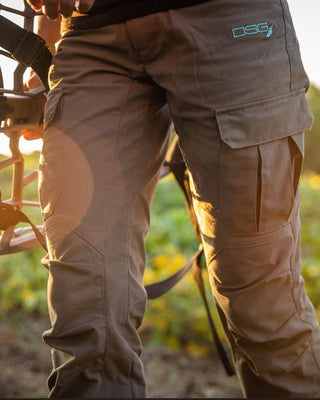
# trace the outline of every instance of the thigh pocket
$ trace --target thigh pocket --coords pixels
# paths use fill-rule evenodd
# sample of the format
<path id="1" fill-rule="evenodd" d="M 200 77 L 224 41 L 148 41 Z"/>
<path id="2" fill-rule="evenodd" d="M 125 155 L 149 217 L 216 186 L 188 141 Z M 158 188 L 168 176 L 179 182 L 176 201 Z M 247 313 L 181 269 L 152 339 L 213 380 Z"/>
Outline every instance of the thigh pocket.
<path id="1" fill-rule="evenodd" d="M 227 109 L 216 110 L 216 116 L 222 142 L 219 163 L 219 215 L 229 230 L 234 234 L 243 235 L 262 233 L 277 229 L 287 222 L 296 196 L 303 157 L 303 132 L 311 127 L 313 118 L 306 100 L 304 89 L 282 96 Z"/>
<path id="2" fill-rule="evenodd" d="M 62 91 L 59 89 L 53 89 L 49 94 L 44 113 L 44 132 L 42 154 L 41 154 L 39 170 L 39 195 L 41 207 L 43 213 L 44 219 L 51 215 L 61 195 L 62 189 L 62 179 L 63 175 L 62 166 L 62 147 L 63 135 L 60 128 L 61 122 L 62 96 Z"/>

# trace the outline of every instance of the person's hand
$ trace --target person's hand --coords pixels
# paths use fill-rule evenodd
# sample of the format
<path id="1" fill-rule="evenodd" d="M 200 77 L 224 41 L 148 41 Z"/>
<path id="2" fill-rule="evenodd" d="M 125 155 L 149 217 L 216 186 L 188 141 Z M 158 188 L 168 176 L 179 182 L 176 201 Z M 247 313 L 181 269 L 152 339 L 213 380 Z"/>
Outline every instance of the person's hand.
<path id="1" fill-rule="evenodd" d="M 28 78 L 24 84 L 24 91 L 32 91 L 44 89 L 44 87 L 38 75 L 37 75 L 32 69 Z M 42 138 L 43 134 L 43 123 L 28 128 L 21 131 L 21 135 L 27 140 L 32 140 Z M 39 105 L 41 109 L 41 113 L 43 114 L 44 107 L 46 102 L 46 97 L 44 93 L 40 93 L 39 96 Z"/>
<path id="2" fill-rule="evenodd" d="M 69 17 L 75 9 L 81 13 L 87 13 L 92 7 L 95 1 L 96 0 L 27 0 L 28 4 L 35 10 L 39 10 L 42 9 L 43 13 L 51 19 L 56 19 L 60 13 L 65 17 Z"/>
<path id="3" fill-rule="evenodd" d="M 24 91 L 30 91 L 34 89 L 42 88 L 45 89 L 43 84 L 41 80 L 37 74 L 32 70 L 31 70 L 29 75 L 24 83 Z"/>

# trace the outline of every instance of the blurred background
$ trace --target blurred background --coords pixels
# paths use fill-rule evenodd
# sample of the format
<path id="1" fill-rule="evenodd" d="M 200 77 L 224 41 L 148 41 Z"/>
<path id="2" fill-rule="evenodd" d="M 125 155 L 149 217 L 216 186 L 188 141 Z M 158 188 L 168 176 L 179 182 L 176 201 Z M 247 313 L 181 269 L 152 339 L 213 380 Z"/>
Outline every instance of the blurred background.
<path id="1" fill-rule="evenodd" d="M 241 396 L 237 378 L 227 378 L 218 360 L 212 341 L 204 307 L 190 272 L 172 291 L 157 300 L 149 301 L 147 313 L 140 333 L 145 348 L 144 357 L 150 397 L 193 397 L 204 398 Z M 47 271 L 40 265 L 40 260 L 46 253 L 40 247 L 21 253 L 0 257 L 0 397 L 47 397 L 45 380 L 50 370 L 50 353 L 41 340 L 42 331 L 49 328 L 47 313 L 46 292 Z M 320 64 L 318 18 L 320 14 L 320 3 L 316 0 L 288 0 L 300 44 L 303 63 L 312 83 L 308 96 L 315 120 L 312 130 L 306 134 L 305 146 L 306 156 L 301 184 L 301 201 L 303 273 L 308 293 L 316 309 L 318 319 L 320 319 L 320 197 Z M 151 228 L 147 238 L 147 264 L 144 283 L 150 283 L 166 277 L 180 268 L 199 246 L 185 207 L 183 197 L 173 178 L 169 175 L 159 183 L 152 209 Z M 22 140 L 22 149 L 26 154 L 26 171 L 37 169 L 41 140 L 30 142 Z M 0 170 L 0 182 L 3 198 L 9 198 L 12 169 Z M 0 56 L 0 63 L 7 89 L 12 86 L 11 72 L 16 65 Z M 205 270 L 204 276 L 213 314 L 221 340 L 226 343 L 210 293 Z M 8 139 L 0 133 L 0 160 L 8 153 Z M 37 200 L 37 187 L 35 182 L 26 189 L 25 198 Z M 22 8 L 22 0 L 0 0 L 3 4 Z M 26 213 L 37 223 L 41 223 L 41 217 L 36 209 Z M 15 18 L 16 23 L 21 23 L 21 19 Z"/>

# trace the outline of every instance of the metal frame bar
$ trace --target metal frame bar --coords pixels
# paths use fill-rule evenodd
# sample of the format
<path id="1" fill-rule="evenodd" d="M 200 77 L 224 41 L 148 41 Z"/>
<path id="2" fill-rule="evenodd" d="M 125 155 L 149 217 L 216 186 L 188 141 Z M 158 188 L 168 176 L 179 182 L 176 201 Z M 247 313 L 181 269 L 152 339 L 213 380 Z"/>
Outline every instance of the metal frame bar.
<path id="1" fill-rule="evenodd" d="M 33 18 L 36 13 L 33 11 L 31 7 L 27 6 L 27 4 L 25 1 L 25 9 L 22 11 L 15 9 L 11 7 L 6 6 L 1 3 L 0 4 L 0 10 L 12 13 L 13 14 L 21 16 L 25 18 Z"/>
<path id="2" fill-rule="evenodd" d="M 21 126 L 6 127 L 2 126 L 0 130 L 9 133 L 9 144 L 11 155 L 0 162 L 0 170 L 8 167 L 12 165 L 13 169 L 11 194 L 11 198 L 4 201 L 20 210 L 24 206 L 40 207 L 38 202 L 23 200 L 23 189 L 38 178 L 38 171 L 32 171 L 24 177 L 24 158 L 19 148 L 20 134 Z M 28 228 L 19 228 L 11 227 L 2 233 L 0 240 L 0 254 L 8 254 L 34 247 L 39 244 L 33 232 Z M 18 10 L 5 6 L 0 3 L 0 10 L 6 11 L 23 17 L 24 21 L 23 28 L 33 32 L 34 24 L 34 17 L 42 14 L 34 12 L 30 6 L 24 1 L 25 7 L 23 11 Z M 14 71 L 14 86 L 13 90 L 8 90 L 0 88 L 0 95 L 7 94 L 17 95 L 23 93 L 26 95 L 26 100 L 30 97 L 37 95 L 24 93 L 23 88 L 23 75 L 27 67 L 19 63 Z M 0 50 L 0 55 L 12 58 L 10 54 L 4 50 Z M 40 225 L 39 230 L 43 229 Z"/>

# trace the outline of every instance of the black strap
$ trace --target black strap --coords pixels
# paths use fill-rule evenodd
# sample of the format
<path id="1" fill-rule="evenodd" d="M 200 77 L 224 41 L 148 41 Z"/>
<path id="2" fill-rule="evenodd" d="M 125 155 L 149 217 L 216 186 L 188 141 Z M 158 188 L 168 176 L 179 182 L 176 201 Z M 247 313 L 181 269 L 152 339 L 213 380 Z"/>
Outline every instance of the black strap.
<path id="1" fill-rule="evenodd" d="M 218 335 L 216 328 L 214 324 L 207 298 L 204 283 L 202 274 L 201 259 L 203 255 L 203 250 L 194 261 L 193 264 L 193 275 L 199 289 L 206 311 L 210 326 L 210 328 L 215 345 L 226 372 L 230 376 L 235 375 L 235 371 L 223 346 Z"/>
<path id="2" fill-rule="evenodd" d="M 178 143 L 178 136 L 176 136 L 172 142 L 166 158 L 165 165 L 169 167 L 181 189 L 184 195 L 188 212 L 191 219 L 192 224 L 194 228 L 200 243 L 201 243 L 201 237 L 199 227 L 193 205 L 191 192 L 190 187 L 190 182 L 189 173 L 184 160 L 180 149 Z"/>
<path id="3" fill-rule="evenodd" d="M 46 242 L 45 238 L 39 230 L 31 221 L 27 216 L 27 215 L 20 210 L 17 209 L 11 205 L 1 202 L 0 205 L 0 229 L 5 231 L 7 229 L 11 226 L 14 226 L 21 222 L 29 223 L 36 237 L 43 248 L 47 251 Z"/>
<path id="4" fill-rule="evenodd" d="M 147 296 L 148 300 L 154 299 L 159 297 L 168 291 L 180 281 L 183 277 L 191 268 L 194 262 L 202 252 L 202 247 L 200 246 L 199 250 L 195 253 L 187 263 L 174 274 L 165 280 L 148 285 L 145 288 L 147 292 Z"/>
<path id="5" fill-rule="evenodd" d="M 2 16 L 0 16 L 0 46 L 6 50 L 19 62 L 33 69 L 38 74 L 46 89 L 49 89 L 48 78 L 48 72 L 51 64 L 52 56 L 44 40 L 39 36 L 32 32 L 25 30 Z"/>
<path id="6" fill-rule="evenodd" d="M 183 268 L 174 275 L 163 282 L 158 283 L 161 284 L 165 283 L 163 289 L 164 291 L 165 287 L 171 288 L 175 283 L 171 285 L 171 278 L 174 283 L 174 276 L 181 273 L 182 277 L 192 266 L 193 270 L 194 278 L 198 286 L 206 311 L 212 336 L 220 358 L 228 375 L 231 376 L 235 374 L 234 368 L 230 362 L 227 354 L 221 342 L 212 318 L 205 290 L 201 266 L 201 259 L 203 255 L 203 250 L 202 245 L 200 245 L 199 250 Z M 171 145 L 167 155 L 165 165 L 169 167 L 184 194 L 187 207 L 192 223 L 198 238 L 201 244 L 201 239 L 200 231 L 193 205 L 192 196 L 190 186 L 190 176 L 178 144 L 178 137 L 176 136 Z M 160 293 L 161 289 L 156 288 Z"/>

